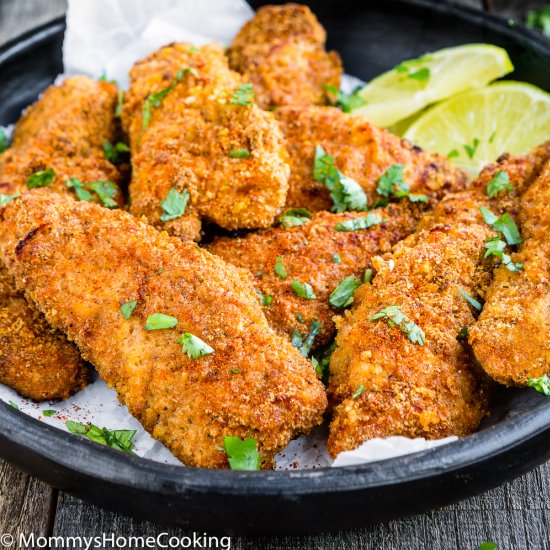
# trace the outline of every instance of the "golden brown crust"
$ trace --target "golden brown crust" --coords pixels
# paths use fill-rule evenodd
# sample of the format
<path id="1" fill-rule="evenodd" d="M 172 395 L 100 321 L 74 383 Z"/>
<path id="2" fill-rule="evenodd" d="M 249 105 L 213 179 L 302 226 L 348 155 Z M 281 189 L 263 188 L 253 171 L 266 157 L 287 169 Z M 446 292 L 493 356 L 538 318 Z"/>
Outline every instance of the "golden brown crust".
<path id="1" fill-rule="evenodd" d="M 283 105 L 322 105 L 330 103 L 330 95 L 326 90 L 327 85 L 339 89 L 342 72 L 342 65 L 338 54 L 333 51 L 327 53 L 325 49 L 326 33 L 308 7 L 295 4 L 287 4 L 280 6 L 265 6 L 259 9 L 254 18 L 246 23 L 236 37 L 228 52 L 229 61 L 231 68 L 243 74 L 244 80 L 252 83 L 257 95 L 258 104 L 265 109 Z"/>
<path id="2" fill-rule="evenodd" d="M 470 342 L 477 358 L 487 373 L 498 382 L 509 385 L 526 385 L 530 377 L 534 378 L 550 374 L 550 212 L 550 163 L 547 162 L 542 172 L 534 182 L 526 188 L 520 199 L 518 223 L 523 240 L 516 253 L 512 255 L 512 261 L 523 263 L 523 268 L 518 272 L 512 272 L 503 265 L 495 270 L 493 281 L 488 290 L 483 310 L 477 322 L 470 330 Z"/>
<path id="3" fill-rule="evenodd" d="M 311 211 L 330 210 L 332 204 L 327 187 L 313 179 L 313 168 L 316 146 L 320 144 L 326 152 L 334 157 L 337 168 L 345 175 L 356 180 L 363 188 L 372 204 L 381 198 L 376 193 L 378 179 L 391 165 L 400 164 L 406 167 L 406 181 L 414 193 L 426 194 L 434 199 L 440 199 L 448 193 L 462 190 L 467 182 L 466 174 L 454 166 L 445 158 L 437 154 L 425 152 L 385 130 L 374 126 L 361 117 L 349 115 L 336 108 L 324 107 L 286 107 L 275 110 L 275 115 L 282 127 L 290 157 L 291 174 L 286 207 L 305 207 Z"/>
<path id="4" fill-rule="evenodd" d="M 227 435 L 256 438 L 265 468 L 270 466 L 274 455 L 295 436 L 308 431 L 320 422 L 326 403 L 326 396 L 311 364 L 286 341 L 270 329 L 255 296 L 250 279 L 233 267 L 195 245 L 169 236 L 121 211 L 105 210 L 91 203 L 72 201 L 44 190 L 37 190 L 11 202 L 1 213 L 0 243 L 8 268 L 15 276 L 17 283 L 40 308 L 50 323 L 66 332 L 78 345 L 84 357 L 94 364 L 105 381 L 116 389 L 121 400 L 152 435 L 169 447 L 174 454 L 188 465 L 210 467 L 227 467 L 226 454 L 218 449 Z M 187 331 L 215 348 L 215 353 L 196 360 L 189 359 L 176 340 Z M 146 318 L 155 312 L 175 316 L 180 321 L 176 329 L 145 331 Z M 139 303 L 128 321 L 122 317 L 119 305 L 135 299 Z"/>
<path id="5" fill-rule="evenodd" d="M 219 238 L 207 247 L 211 252 L 239 267 L 248 269 L 254 278 L 254 284 L 263 295 L 272 297 L 272 304 L 263 309 L 271 326 L 281 334 L 292 335 L 295 329 L 304 334 L 308 332 L 315 319 L 324 326 L 315 341 L 314 348 L 327 344 L 334 336 L 335 328 L 332 317 L 340 311 L 329 304 L 329 296 L 343 278 L 352 275 L 360 278 L 371 265 L 371 257 L 390 251 L 392 246 L 412 232 L 422 212 L 421 207 L 404 202 L 376 210 L 387 222 L 367 229 L 348 232 L 335 230 L 335 226 L 341 222 L 366 216 L 364 212 L 347 212 L 336 214 L 321 212 L 314 215 L 309 223 L 289 229 L 275 228 L 251 234 L 241 238 Z M 305 299 L 297 296 L 290 286 L 295 280 L 312 285 L 316 299 Z M 274 265 L 281 255 L 288 276 L 284 280 L 275 273 Z M 341 262 L 335 262 L 333 254 L 338 254 Z"/>
<path id="6" fill-rule="evenodd" d="M 123 123 L 130 137 L 133 171 L 130 189 L 132 213 L 137 216 L 145 215 L 150 223 L 183 239 L 200 239 L 201 217 L 228 229 L 269 227 L 284 204 L 288 185 L 289 170 L 282 135 L 272 114 L 263 111 L 254 104 L 246 106 L 231 103 L 232 95 L 242 83 L 240 75 L 229 70 L 222 48 L 213 44 L 197 49 L 187 44 L 172 44 L 161 49 L 136 64 L 131 71 L 131 85 L 126 97 L 123 113 Z M 159 220 L 163 212 L 160 204 L 171 188 L 191 194 L 184 216 L 165 222 Z M 143 110 L 147 97 L 168 87 L 176 81 L 176 86 L 152 110 L 151 120 L 145 129 L 143 123 Z M 250 158 L 231 158 L 228 153 L 243 148 L 250 152 Z M 176 80 L 178 71 L 184 71 L 180 82 Z"/>

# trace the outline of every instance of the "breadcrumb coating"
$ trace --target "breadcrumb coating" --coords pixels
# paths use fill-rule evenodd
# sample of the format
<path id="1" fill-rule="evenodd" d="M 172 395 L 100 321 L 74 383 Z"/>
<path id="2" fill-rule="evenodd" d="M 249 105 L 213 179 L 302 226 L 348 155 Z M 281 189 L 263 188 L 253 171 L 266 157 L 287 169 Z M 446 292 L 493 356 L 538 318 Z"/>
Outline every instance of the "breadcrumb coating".
<path id="1" fill-rule="evenodd" d="M 188 466 L 223 468 L 229 466 L 223 447 L 223 436 L 255 437 L 264 469 L 273 465 L 273 456 L 295 436 L 307 432 L 321 422 L 327 395 L 310 362 L 269 327 L 255 296 L 250 278 L 243 272 L 189 242 L 174 238 L 119 210 L 107 210 L 89 202 L 77 202 L 41 189 L 10 202 L 0 215 L 0 245 L 7 266 L 19 285 L 44 313 L 51 325 L 62 330 L 77 344 L 84 358 L 92 362 L 108 385 L 115 388 L 120 399 L 149 432 Z M 183 351 L 178 339 L 188 332 L 214 348 L 215 352 L 193 360 Z M 179 320 L 175 329 L 144 330 L 148 317 L 161 312 Z M 121 313 L 120 306 L 135 299 L 136 306 L 128 320 Z"/>
<path id="2" fill-rule="evenodd" d="M 286 162 L 287 155 L 280 130 L 272 114 L 261 110 L 246 93 L 239 99 L 239 88 L 245 83 L 238 74 L 230 70 L 222 48 L 214 44 L 196 48 L 188 44 L 173 44 L 162 48 L 136 64 L 130 72 L 131 84 L 125 100 L 122 119 L 130 138 L 133 172 L 130 186 L 131 212 L 137 216 L 145 215 L 151 224 L 183 239 L 200 239 L 201 218 L 227 229 L 269 227 L 284 205 L 288 186 L 289 168 Z M 164 222 L 162 203 L 171 189 L 190 194 L 184 213 Z M 245 150 L 245 157 L 235 158 L 234 151 Z M 170 89 L 160 100 L 156 95 Z"/>
<path id="3" fill-rule="evenodd" d="M 258 104 L 265 109 L 283 105 L 325 105 L 332 101 L 327 87 L 339 88 L 342 74 L 342 64 L 339 56 L 335 51 L 325 52 L 326 32 L 308 7 L 291 3 L 279 6 L 265 6 L 260 8 L 253 19 L 246 23 L 236 37 L 228 52 L 230 68 L 243 74 L 244 80 L 252 83 L 257 95 Z"/>

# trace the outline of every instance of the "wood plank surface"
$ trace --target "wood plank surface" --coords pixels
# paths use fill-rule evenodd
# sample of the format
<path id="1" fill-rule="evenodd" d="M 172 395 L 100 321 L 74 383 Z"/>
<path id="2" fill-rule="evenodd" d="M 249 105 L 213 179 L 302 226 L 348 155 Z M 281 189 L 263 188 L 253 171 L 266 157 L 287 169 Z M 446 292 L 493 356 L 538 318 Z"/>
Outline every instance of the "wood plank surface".
<path id="1" fill-rule="evenodd" d="M 547 464 L 497 489 L 436 511 L 359 530 L 309 537 L 290 538 L 286 537 L 268 538 L 233 537 L 231 548 L 239 550 L 274 549 L 311 550 L 315 549 L 440 550 L 474 550 L 484 541 L 497 542 L 499 550 L 520 549 L 550 549 L 550 503 L 548 497 L 550 482 L 550 464 Z M 16 536 L 20 533 L 51 534 L 57 536 L 96 536 L 106 533 L 129 536 L 154 536 L 164 532 L 183 537 L 185 533 L 180 530 L 138 521 L 83 502 L 62 492 L 57 499 L 57 492 L 0 460 L 0 534 L 9 533 Z M 0 0 L 0 44 L 35 26 L 62 14 L 66 8 L 66 0 Z M 494 9 L 506 17 L 520 18 L 527 8 L 544 5 L 544 2 L 512 0 L 484 0 Z M 476 7 L 481 6 L 481 0 L 462 0 L 466 4 Z"/>

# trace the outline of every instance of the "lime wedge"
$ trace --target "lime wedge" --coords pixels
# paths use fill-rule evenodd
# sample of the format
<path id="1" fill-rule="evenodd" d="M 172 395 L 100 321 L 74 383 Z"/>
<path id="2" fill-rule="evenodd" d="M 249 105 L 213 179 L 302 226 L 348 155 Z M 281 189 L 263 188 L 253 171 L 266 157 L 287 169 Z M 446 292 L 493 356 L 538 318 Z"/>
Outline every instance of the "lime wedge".
<path id="1" fill-rule="evenodd" d="M 476 175 L 483 166 L 496 160 L 502 153 L 523 154 L 550 138 L 550 95 L 537 87 L 524 83 L 509 81 L 500 81 L 484 88 L 462 93 L 431 108 L 418 118 L 405 133 L 405 137 L 421 147 L 447 155 L 456 164 Z"/>
<path id="2" fill-rule="evenodd" d="M 388 127 L 433 103 L 467 90 L 481 87 L 513 71 L 513 66 L 505 50 L 488 44 L 469 44 L 436 51 L 414 60 L 405 61 L 392 70 L 381 75 L 374 79 L 358 92 L 368 103 L 364 106 L 353 110 L 353 114 L 359 114 L 366 117 L 371 122 L 378 125 Z"/>

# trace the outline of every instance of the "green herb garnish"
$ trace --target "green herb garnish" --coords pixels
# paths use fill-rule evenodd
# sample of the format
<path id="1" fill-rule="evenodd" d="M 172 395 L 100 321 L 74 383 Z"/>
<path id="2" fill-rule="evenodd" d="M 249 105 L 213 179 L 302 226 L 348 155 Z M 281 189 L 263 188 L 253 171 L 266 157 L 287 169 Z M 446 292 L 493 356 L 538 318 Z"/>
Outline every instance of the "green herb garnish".
<path id="1" fill-rule="evenodd" d="M 244 106 L 249 106 L 253 105 L 254 97 L 254 91 L 251 83 L 244 83 L 239 86 L 234 92 L 230 100 L 231 105 L 232 104 Z"/>
<path id="2" fill-rule="evenodd" d="M 367 229 L 375 225 L 385 223 L 389 221 L 388 219 L 384 219 L 378 212 L 370 212 L 365 216 L 356 218 L 340 222 L 333 227 L 337 231 L 354 231 L 363 229 Z"/>
<path id="3" fill-rule="evenodd" d="M 507 172 L 503 170 L 499 170 L 492 179 L 487 186 L 487 194 L 491 199 L 496 195 L 502 191 L 511 191 L 515 188 L 509 183 L 509 176 Z"/>
<path id="4" fill-rule="evenodd" d="M 302 225 L 308 223 L 311 217 L 311 213 L 307 209 L 303 208 L 294 208 L 286 211 L 283 215 L 280 220 L 281 226 L 288 229 L 294 227 Z"/>
<path id="5" fill-rule="evenodd" d="M 366 283 L 371 283 L 373 278 L 373 270 L 369 268 L 370 269 L 366 269 L 363 278 L 363 282 Z"/>
<path id="6" fill-rule="evenodd" d="M 9 195 L 0 194 L 0 208 L 1 208 L 5 207 L 8 203 L 17 198 L 20 197 L 20 193 L 16 192 L 15 194 Z"/>
<path id="7" fill-rule="evenodd" d="M 230 467 L 232 470 L 255 471 L 260 469 L 260 456 L 258 452 L 256 439 L 252 438 L 247 438 L 243 440 L 238 437 L 232 437 L 226 436 L 223 441 L 225 451 L 227 455 Z"/>
<path id="8" fill-rule="evenodd" d="M 459 156 L 459 154 L 458 150 L 454 149 L 447 154 L 448 159 L 450 159 L 455 158 Z"/>
<path id="9" fill-rule="evenodd" d="M 0 127 L 0 153 L 2 153 L 9 147 L 10 141 L 8 137 L 3 128 Z"/>
<path id="10" fill-rule="evenodd" d="M 216 353 L 214 349 L 201 339 L 189 333 L 185 333 L 178 339 L 177 343 L 182 344 L 182 352 L 187 354 L 190 358 L 195 359 L 214 353 Z"/>
<path id="11" fill-rule="evenodd" d="M 331 257 L 333 262 L 336 263 L 341 263 L 342 260 L 340 255 L 337 253 L 333 253 Z"/>
<path id="12" fill-rule="evenodd" d="M 291 287 L 297 296 L 302 298 L 309 299 L 315 299 L 316 297 L 315 293 L 314 293 L 313 289 L 309 283 L 303 283 L 297 280 L 296 280 L 291 283 Z"/>
<path id="13" fill-rule="evenodd" d="M 27 187 L 31 189 L 36 188 L 44 187 L 50 185 L 53 181 L 55 177 L 55 171 L 51 168 L 50 168 L 34 173 L 27 181 Z"/>
<path id="14" fill-rule="evenodd" d="M 58 412 L 55 410 L 43 410 L 42 412 L 43 416 L 48 417 L 50 417 L 56 414 Z"/>
<path id="15" fill-rule="evenodd" d="M 282 279 L 286 279 L 287 275 L 288 275 L 284 264 L 284 260 L 283 256 L 277 256 L 275 265 L 274 270 L 277 275 Z"/>
<path id="16" fill-rule="evenodd" d="M 304 357 L 308 357 L 310 353 L 316 337 L 317 337 L 321 330 L 323 326 L 319 321 L 313 320 L 308 333 L 305 337 L 295 328 L 293 333 L 291 342 L 294 347 L 297 348 Z"/>
<path id="17" fill-rule="evenodd" d="M 228 156 L 232 158 L 243 159 L 248 159 L 251 155 L 251 154 L 247 149 L 243 148 L 238 148 L 240 149 L 234 149 L 230 151 L 229 152 Z"/>
<path id="18" fill-rule="evenodd" d="M 132 300 L 121 305 L 120 307 L 120 311 L 124 319 L 129 320 L 137 304 L 137 300 Z"/>
<path id="19" fill-rule="evenodd" d="M 131 149 L 125 143 L 117 142 L 114 146 L 111 142 L 107 141 L 103 144 L 104 157 L 113 164 L 120 164 L 123 160 L 127 160 L 127 156 Z"/>
<path id="20" fill-rule="evenodd" d="M 125 452 L 134 454 L 132 438 L 136 435 L 136 430 L 110 430 L 106 428 L 100 428 L 92 424 L 84 424 L 67 420 L 66 427 L 71 433 L 85 437 L 94 442 Z"/>
<path id="21" fill-rule="evenodd" d="M 405 166 L 400 164 L 395 164 L 390 166 L 378 180 L 377 193 L 385 197 L 407 198 L 412 202 L 426 202 L 430 199 L 426 195 L 414 194 L 410 193 L 410 187 L 405 181 Z"/>
<path id="22" fill-rule="evenodd" d="M 423 346 L 425 342 L 425 335 L 421 328 L 419 327 L 404 314 L 398 306 L 393 305 L 385 308 L 371 317 L 370 320 L 375 321 L 381 319 L 385 319 L 389 326 L 399 326 L 411 342 Z"/>
<path id="23" fill-rule="evenodd" d="M 163 213 L 159 219 L 163 222 L 175 219 L 182 216 L 185 212 L 190 196 L 189 192 L 184 188 L 180 194 L 175 188 L 171 188 L 168 192 L 164 200 L 159 203 L 163 210 Z"/>
<path id="24" fill-rule="evenodd" d="M 123 90 L 119 88 L 117 92 L 117 104 L 115 110 L 115 115 L 114 113 L 115 118 L 120 118 L 122 113 L 124 100 L 124 92 Z"/>
<path id="25" fill-rule="evenodd" d="M 406 73 L 407 77 L 421 82 L 426 83 L 429 81 L 431 74 L 430 68 L 421 65 L 431 60 L 432 56 L 423 56 L 423 57 L 416 59 L 405 61 L 395 67 L 396 72 L 401 73 Z"/>
<path id="26" fill-rule="evenodd" d="M 467 293 L 459 287 L 457 287 L 457 289 L 460 295 L 478 311 L 482 311 L 482 304 Z"/>
<path id="27" fill-rule="evenodd" d="M 334 157 L 328 155 L 322 147 L 318 145 L 315 150 L 314 171 L 313 176 L 315 180 L 325 185 L 330 192 L 330 196 L 333 202 L 332 211 L 341 212 L 348 210 L 355 210 L 364 211 L 367 207 L 367 197 L 361 186 L 354 179 L 344 176 L 336 167 L 334 161 Z"/>
<path id="28" fill-rule="evenodd" d="M 526 21 L 525 19 L 526 26 L 532 29 L 540 29 L 545 36 L 550 36 L 550 6 L 545 6 L 538 9 L 528 11 L 526 15 Z"/>
<path id="29" fill-rule="evenodd" d="M 158 330 L 169 329 L 173 328 L 178 325 L 178 320 L 174 317 L 164 314 L 160 313 L 156 313 L 148 316 L 145 327 L 145 330 Z"/>
<path id="30" fill-rule="evenodd" d="M 74 189 L 76 195 L 79 200 L 92 201 L 94 200 L 93 193 L 97 196 L 106 208 L 116 208 L 120 205 L 113 198 L 120 192 L 118 187 L 114 182 L 108 181 L 104 181 L 82 182 L 76 178 L 72 178 L 66 183 L 66 187 Z"/>
<path id="31" fill-rule="evenodd" d="M 341 280 L 337 287 L 329 296 L 329 303 L 333 306 L 339 308 L 344 308 L 350 306 L 353 302 L 355 291 L 362 283 L 360 279 L 351 275 Z"/>
<path id="32" fill-rule="evenodd" d="M 550 376 L 544 375 L 538 378 L 529 378 L 527 382 L 528 386 L 533 388 L 546 396 L 550 397 Z"/>
<path id="33" fill-rule="evenodd" d="M 504 266 L 509 270 L 513 272 L 520 271 L 523 267 L 523 263 L 514 263 L 511 258 L 508 254 L 504 253 L 506 247 L 506 243 L 497 236 L 491 239 L 485 243 L 486 251 L 484 257 L 486 258 L 492 255 L 499 258 Z"/>
<path id="34" fill-rule="evenodd" d="M 474 138 L 472 144 L 473 145 L 465 144 L 464 143 L 463 147 L 466 152 L 466 153 L 470 159 L 473 159 L 476 153 L 478 147 L 480 143 L 480 141 L 478 138 Z"/>
<path id="35" fill-rule="evenodd" d="M 518 228 L 511 216 L 507 212 L 498 218 L 491 211 L 484 207 L 480 207 L 480 210 L 486 223 L 492 227 L 496 231 L 501 232 L 509 245 L 516 245 L 521 243 L 522 241 Z"/>
<path id="36" fill-rule="evenodd" d="M 325 90 L 336 97 L 336 106 L 346 113 L 350 113 L 354 110 L 367 104 L 369 102 L 361 96 L 360 91 L 364 87 L 360 86 L 348 94 L 340 90 L 335 86 L 325 86 Z"/>
<path id="37" fill-rule="evenodd" d="M 295 313 L 295 318 L 301 323 L 305 323 L 305 321 L 303 317 L 300 313 Z"/>
<path id="38" fill-rule="evenodd" d="M 360 385 L 354 393 L 353 392 L 352 398 L 355 399 L 359 397 L 362 393 L 364 393 L 365 388 L 363 384 L 360 384 Z"/>
<path id="39" fill-rule="evenodd" d="M 19 406 L 14 402 L 10 400 L 8 403 L 11 407 L 17 410 L 19 410 Z"/>
<path id="40" fill-rule="evenodd" d="M 264 307 L 269 307 L 272 303 L 272 296 L 268 295 L 264 295 L 259 289 L 255 289 L 255 291 L 259 298 L 261 303 Z"/>

